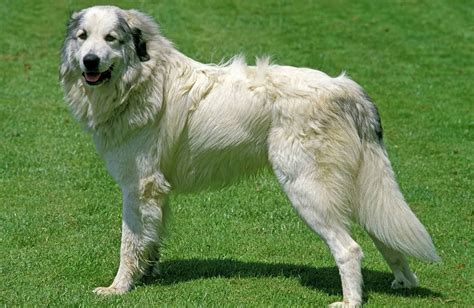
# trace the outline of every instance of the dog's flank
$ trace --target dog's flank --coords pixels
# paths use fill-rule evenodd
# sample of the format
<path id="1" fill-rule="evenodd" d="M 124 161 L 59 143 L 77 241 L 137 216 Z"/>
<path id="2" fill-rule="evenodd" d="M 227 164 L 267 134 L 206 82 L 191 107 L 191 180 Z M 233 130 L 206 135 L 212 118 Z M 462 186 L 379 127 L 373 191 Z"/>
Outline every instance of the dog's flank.
<path id="1" fill-rule="evenodd" d="M 86 9 L 73 15 L 69 24 L 61 55 L 60 77 L 67 101 L 74 115 L 93 136 L 98 151 L 105 161 L 109 172 L 121 187 L 123 196 L 122 240 L 119 271 L 110 287 L 95 289 L 99 294 L 119 294 L 128 291 L 145 273 L 157 273 L 156 265 L 168 207 L 168 194 L 172 191 L 186 192 L 230 184 L 236 178 L 253 173 L 265 166 L 271 167 L 290 201 L 303 220 L 327 243 L 339 269 L 343 288 L 343 302 L 337 302 L 336 306 L 354 307 L 362 303 L 361 247 L 351 238 L 348 227 L 353 219 L 367 230 L 394 273 L 393 288 L 417 286 L 417 278 L 409 269 L 405 254 L 429 261 L 439 260 L 429 235 L 405 202 L 397 184 L 383 144 L 381 122 L 377 109 L 361 87 L 344 75 L 334 78 L 315 70 L 271 64 L 268 58 L 257 59 L 256 66 L 248 66 L 240 55 L 222 65 L 207 65 L 196 62 L 177 51 L 168 40 L 161 35 L 157 25 L 149 16 L 134 10 L 123 10 L 109 5 Z"/>

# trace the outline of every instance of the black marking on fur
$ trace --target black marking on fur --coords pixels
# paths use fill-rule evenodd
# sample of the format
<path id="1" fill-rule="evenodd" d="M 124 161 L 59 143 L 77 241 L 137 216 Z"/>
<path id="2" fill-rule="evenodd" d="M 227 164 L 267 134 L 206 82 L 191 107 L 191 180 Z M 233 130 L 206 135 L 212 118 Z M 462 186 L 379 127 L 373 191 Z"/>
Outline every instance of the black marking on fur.
<path id="1" fill-rule="evenodd" d="M 343 117 L 351 120 L 356 130 L 360 140 L 369 140 L 381 143 L 383 136 L 383 132 L 380 117 L 376 106 L 372 102 L 369 96 L 364 93 L 362 96 L 358 95 L 349 99 L 345 97 L 343 98 L 339 98 L 334 101 L 337 105 Z"/>
<path id="2" fill-rule="evenodd" d="M 380 142 L 383 140 L 383 129 L 379 112 L 377 107 L 373 101 L 367 93 L 364 93 L 365 98 L 370 104 L 371 114 L 372 112 L 371 118 L 375 121 L 374 125 L 374 129 L 377 137 Z"/>
<path id="3" fill-rule="evenodd" d="M 383 129 L 380 116 L 378 110 L 377 106 L 374 104 L 372 104 L 372 105 L 376 119 L 375 117 L 376 123 L 375 128 L 375 132 L 380 142 L 381 141 L 383 140 Z"/>
<path id="4" fill-rule="evenodd" d="M 133 28 L 131 31 L 133 37 L 133 41 L 135 46 L 136 52 L 140 60 L 140 61 L 145 62 L 151 59 L 147 52 L 146 42 L 143 38 L 141 30 L 137 28 Z"/>

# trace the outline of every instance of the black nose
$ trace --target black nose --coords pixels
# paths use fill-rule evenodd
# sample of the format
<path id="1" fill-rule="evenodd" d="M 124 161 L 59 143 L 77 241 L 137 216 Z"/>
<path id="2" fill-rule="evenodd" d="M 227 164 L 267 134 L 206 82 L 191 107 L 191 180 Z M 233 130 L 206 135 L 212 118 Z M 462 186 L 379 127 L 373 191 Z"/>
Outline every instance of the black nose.
<path id="1" fill-rule="evenodd" d="M 94 54 L 88 54 L 84 56 L 83 61 L 84 65 L 88 71 L 98 71 L 99 66 L 100 58 Z"/>

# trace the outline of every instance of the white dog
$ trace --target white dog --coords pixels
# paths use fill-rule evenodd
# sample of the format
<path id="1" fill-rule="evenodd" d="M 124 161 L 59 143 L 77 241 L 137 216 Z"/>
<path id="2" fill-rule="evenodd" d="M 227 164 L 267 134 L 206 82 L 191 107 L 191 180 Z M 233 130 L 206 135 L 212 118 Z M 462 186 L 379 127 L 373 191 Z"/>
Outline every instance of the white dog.
<path id="1" fill-rule="evenodd" d="M 123 195 L 123 220 L 119 270 L 111 286 L 94 289 L 97 294 L 121 294 L 131 289 L 134 282 L 154 269 L 159 257 L 160 240 L 170 191 L 188 192 L 211 186 L 223 186 L 240 176 L 251 173 L 264 166 L 270 166 L 295 209 L 312 230 L 326 242 L 337 263 L 342 281 L 343 301 L 333 306 L 353 307 L 362 304 L 361 247 L 350 237 L 349 226 L 351 220 L 358 222 L 371 236 L 395 275 L 392 288 L 409 288 L 417 285 L 417 277 L 410 271 L 405 255 L 429 261 L 439 260 L 429 235 L 405 202 L 397 184 L 382 141 L 382 130 L 377 109 L 359 85 L 344 76 L 332 78 L 316 70 L 273 65 L 266 59 L 258 60 L 256 66 L 247 66 L 240 56 L 225 65 L 207 65 L 196 62 L 177 51 L 160 33 L 157 25 L 150 17 L 135 10 L 124 10 L 110 6 L 96 6 L 74 13 L 69 23 L 61 58 L 60 77 L 67 101 L 75 117 L 92 135 L 98 151 L 105 161 L 109 172 L 121 187 Z"/>

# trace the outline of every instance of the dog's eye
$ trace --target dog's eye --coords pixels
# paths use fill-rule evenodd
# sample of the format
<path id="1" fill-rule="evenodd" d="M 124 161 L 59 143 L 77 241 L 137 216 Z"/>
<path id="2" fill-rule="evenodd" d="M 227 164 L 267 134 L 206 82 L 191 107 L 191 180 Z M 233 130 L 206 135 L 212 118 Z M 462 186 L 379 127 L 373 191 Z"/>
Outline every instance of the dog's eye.
<path id="1" fill-rule="evenodd" d="M 113 36 L 109 34 L 110 35 L 106 35 L 105 38 L 105 40 L 109 42 L 112 42 L 116 40 L 116 37 Z"/>
<path id="2" fill-rule="evenodd" d="M 78 38 L 82 40 L 86 40 L 87 38 L 87 34 L 85 31 L 83 32 L 82 33 L 78 35 Z"/>

